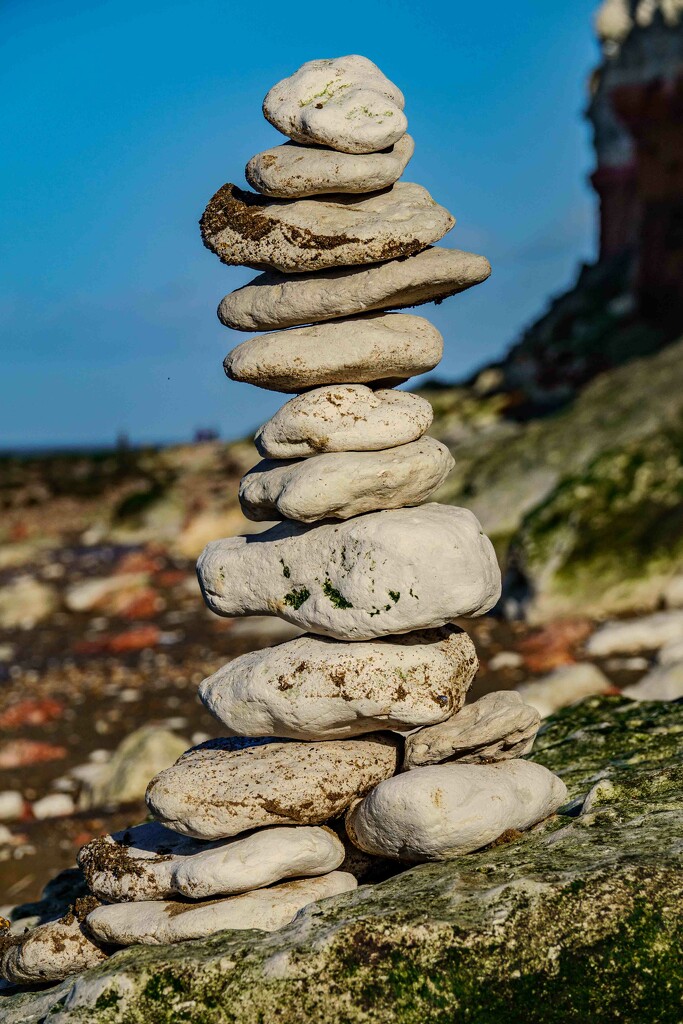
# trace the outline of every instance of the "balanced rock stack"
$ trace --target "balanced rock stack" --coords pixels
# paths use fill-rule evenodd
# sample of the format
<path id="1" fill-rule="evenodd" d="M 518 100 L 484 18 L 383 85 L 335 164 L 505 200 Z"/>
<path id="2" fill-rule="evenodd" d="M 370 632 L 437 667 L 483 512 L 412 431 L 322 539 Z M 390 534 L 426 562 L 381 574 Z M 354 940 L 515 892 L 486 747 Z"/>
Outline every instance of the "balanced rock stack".
<path id="1" fill-rule="evenodd" d="M 293 396 L 255 435 L 262 461 L 242 479 L 239 501 L 250 519 L 280 522 L 260 534 L 209 543 L 197 565 L 206 604 L 220 615 L 276 614 L 307 631 L 295 640 L 236 658 L 202 683 L 200 699 L 224 726 L 225 738 L 190 750 L 149 784 L 147 802 L 155 821 L 95 840 L 81 850 L 80 862 L 94 898 L 73 915 L 20 937 L 1 955 L 4 974 L 14 981 L 50 980 L 97 962 L 118 946 L 192 939 L 225 928 L 278 929 L 309 902 L 351 890 L 358 882 L 344 867 L 349 841 L 366 854 L 414 862 L 468 854 L 512 830 L 524 830 L 554 812 L 566 796 L 564 784 L 544 768 L 519 758 L 531 749 L 539 716 L 514 693 L 495 693 L 463 708 L 478 663 L 473 644 L 453 620 L 487 613 L 499 599 L 500 577 L 494 551 L 473 514 L 465 509 L 421 502 L 442 483 L 454 463 L 446 446 L 425 435 L 433 414 L 425 399 L 393 388 L 410 377 L 433 368 L 442 356 L 443 338 L 426 319 L 389 310 L 444 298 L 487 279 L 491 267 L 482 256 L 435 246 L 455 221 L 420 185 L 397 183 L 413 151 L 400 92 L 367 58 L 353 56 L 310 62 L 271 89 L 264 102 L 265 117 L 292 140 L 252 158 L 245 175 L 258 194 L 225 184 L 211 200 L 201 220 L 202 240 L 223 262 L 263 269 L 261 276 L 224 298 L 218 312 L 223 323 L 238 330 L 272 331 L 239 344 L 224 361 L 229 377 Z"/>

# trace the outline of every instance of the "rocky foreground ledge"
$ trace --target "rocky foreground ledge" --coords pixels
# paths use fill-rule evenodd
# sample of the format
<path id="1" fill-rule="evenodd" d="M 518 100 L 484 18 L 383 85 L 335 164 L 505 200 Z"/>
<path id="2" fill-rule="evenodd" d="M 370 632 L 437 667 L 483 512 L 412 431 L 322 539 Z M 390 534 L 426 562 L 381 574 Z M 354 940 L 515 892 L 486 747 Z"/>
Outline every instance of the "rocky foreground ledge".
<path id="1" fill-rule="evenodd" d="M 421 866 L 304 909 L 293 923 L 275 934 L 223 932 L 208 939 L 168 946 L 131 948 L 115 954 L 101 966 L 49 989 L 0 995 L 0 1019 L 7 1024 L 168 1024 L 187 1020 L 197 1024 L 301 1024 L 305 1021 L 419 1024 L 471 1022 L 478 1024 L 604 1024 L 680 1024 L 683 986 L 683 703 L 633 703 L 616 696 L 586 700 L 546 721 L 531 758 L 561 775 L 570 790 L 570 801 L 557 816 L 530 832 L 468 857 Z"/>

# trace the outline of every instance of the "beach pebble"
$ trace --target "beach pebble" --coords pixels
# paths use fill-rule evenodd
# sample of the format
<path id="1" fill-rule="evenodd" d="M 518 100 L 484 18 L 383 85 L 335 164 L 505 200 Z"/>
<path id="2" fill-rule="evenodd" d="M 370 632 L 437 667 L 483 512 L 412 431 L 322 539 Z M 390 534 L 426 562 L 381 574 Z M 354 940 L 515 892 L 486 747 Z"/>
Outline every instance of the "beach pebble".
<path id="1" fill-rule="evenodd" d="M 478 665 L 473 643 L 465 632 L 451 625 L 440 629 L 407 634 L 377 641 L 346 644 L 307 635 L 272 648 L 246 654 L 229 662 L 201 684 L 199 694 L 203 703 L 233 735 L 274 736 L 307 740 L 343 738 L 382 729 L 406 730 L 445 720 L 462 706 Z"/>
<path id="2" fill-rule="evenodd" d="M 295 459 L 328 452 L 382 450 L 413 441 L 425 434 L 433 419 L 432 407 L 428 401 L 415 394 L 389 389 L 374 391 L 363 384 L 327 386 L 292 398 L 259 429 L 253 440 L 261 457 L 273 459 Z"/>
<path id="3" fill-rule="evenodd" d="M 540 724 L 540 716 L 536 709 L 524 703 L 516 691 L 497 691 L 485 695 L 463 708 L 443 722 L 415 732 L 406 739 L 403 769 L 413 769 L 421 766 L 450 761 L 465 763 L 490 763 L 524 756 L 530 751 Z"/>
<path id="4" fill-rule="evenodd" d="M 347 317 L 367 311 L 396 309 L 444 299 L 486 280 L 491 272 L 490 263 L 483 257 L 472 253 L 432 246 L 409 258 L 394 260 L 366 267 L 350 267 L 293 276 L 274 272 L 261 274 L 246 285 L 228 294 L 219 304 L 218 317 L 224 325 L 241 331 L 267 331 Z"/>
<path id="5" fill-rule="evenodd" d="M 226 264 L 272 269 L 291 274 L 343 266 L 354 266 L 409 256 L 442 238 L 454 226 L 455 220 L 448 211 L 434 201 L 426 189 L 413 183 L 399 183 L 386 190 L 366 196 L 340 195 L 332 197 L 285 200 L 268 198 L 227 183 L 218 190 L 208 204 L 200 222 L 203 243 Z"/>
<path id="6" fill-rule="evenodd" d="M 96 838 L 81 849 L 79 859 L 89 887 L 98 897 L 116 902 L 167 899 L 177 894 L 202 899 L 210 896 L 240 893 L 266 886 L 285 878 L 324 874 L 340 866 L 345 854 L 343 844 L 330 829 L 319 827 L 290 827 L 266 828 L 236 839 L 207 843 L 177 833 L 156 822 L 149 822 L 115 834 Z"/>
<path id="7" fill-rule="evenodd" d="M 287 521 L 251 537 L 232 537 L 210 543 L 199 558 L 197 572 L 204 597 L 210 609 L 220 615 L 276 614 L 308 631 L 345 640 L 359 640 L 441 626 L 459 617 L 482 615 L 494 606 L 500 594 L 500 572 L 493 547 L 473 514 L 466 509 L 431 503 L 415 508 L 375 512 L 338 523 L 324 523 L 310 526 Z"/>
<path id="8" fill-rule="evenodd" d="M 33 816 L 38 820 L 42 820 L 52 818 L 69 816 L 75 813 L 75 805 L 71 796 L 67 793 L 51 793 L 34 802 L 31 807 Z"/>
<path id="9" fill-rule="evenodd" d="M 255 521 L 271 521 L 284 518 L 309 523 L 327 518 L 346 519 L 366 512 L 418 505 L 443 483 L 455 463 L 446 446 L 430 437 L 424 437 L 414 442 L 377 452 L 342 452 L 319 455 L 314 458 L 291 461 L 264 461 L 256 465 L 240 482 L 239 498 L 244 516 Z"/>
<path id="10" fill-rule="evenodd" d="M 381 783 L 367 796 L 352 807 L 346 818 L 347 833 L 353 842 L 366 852 L 413 862 L 448 859 L 472 852 L 494 841 L 509 830 L 524 830 L 552 814 L 565 800 L 567 793 L 564 783 L 544 767 L 525 760 L 509 760 L 491 765 L 459 763 L 417 768 Z"/>
<path id="11" fill-rule="evenodd" d="M 615 694 L 619 692 L 599 667 L 589 662 L 579 662 L 574 664 L 560 666 L 549 673 L 535 680 L 518 685 L 517 691 L 525 702 L 535 708 L 543 718 L 564 707 L 571 705 L 577 701 L 596 694 Z"/>
<path id="12" fill-rule="evenodd" d="M 664 646 L 658 651 L 657 659 L 658 665 L 670 665 L 679 662 L 683 662 L 683 635 L 680 639 L 672 641 Z M 646 661 L 643 667 L 648 667 Z"/>
<path id="13" fill-rule="evenodd" d="M 616 654 L 631 654 L 649 650 L 656 650 L 672 642 L 683 638 L 683 609 L 660 612 L 634 619 L 607 622 L 597 629 L 586 644 L 586 649 L 589 654 L 596 657 L 605 657 Z"/>
<path id="14" fill-rule="evenodd" d="M 229 740 L 188 751 L 177 763 L 152 779 L 147 792 L 148 807 L 155 818 L 177 832 L 208 840 L 230 837 L 251 829 L 269 825 L 303 825 L 320 824 L 343 812 L 355 798 L 395 772 L 399 759 L 399 739 L 388 734 L 371 734 L 355 739 L 315 743 L 275 742 L 248 746 L 236 751 Z"/>
<path id="15" fill-rule="evenodd" d="M 14 790 L 4 790 L 0 792 L 0 821 L 4 821 L 13 820 L 21 817 L 24 811 L 24 798 L 21 792 Z"/>
<path id="16" fill-rule="evenodd" d="M 85 932 L 75 915 L 69 914 L 62 919 L 39 925 L 20 936 L 14 936 L 12 942 L 0 950 L 0 976 L 15 985 L 38 984 L 57 981 L 95 966 L 107 959 L 107 954 Z"/>
<path id="17" fill-rule="evenodd" d="M 268 121 L 283 134 L 298 142 L 320 144 L 345 153 L 372 153 L 385 149 L 398 141 L 406 132 L 407 120 L 403 111 L 405 103 L 403 94 L 380 70 L 372 61 L 359 54 L 329 59 L 317 59 L 306 62 L 294 73 L 271 88 L 263 102 L 263 112 Z"/>
<path id="18" fill-rule="evenodd" d="M 369 383 L 389 387 L 432 369 L 438 364 L 443 354 L 443 337 L 429 321 L 411 314 L 369 314 L 363 316 L 258 336 L 244 341 L 230 352 L 224 362 L 225 372 L 231 379 L 252 384 L 265 389 L 288 393 L 295 393 L 330 384 L 349 383 Z"/>
<path id="19" fill-rule="evenodd" d="M 683 699 L 683 660 L 658 666 L 636 683 L 623 689 L 623 694 L 633 700 L 646 701 L 672 701 Z"/>
<path id="20" fill-rule="evenodd" d="M 254 156 L 246 165 L 245 176 L 251 187 L 265 195 L 277 198 L 299 198 L 323 194 L 367 193 L 390 187 L 401 176 L 414 151 L 414 141 L 407 133 L 392 146 L 380 152 L 359 155 L 342 153 L 325 147 L 290 142 L 269 149 Z"/>

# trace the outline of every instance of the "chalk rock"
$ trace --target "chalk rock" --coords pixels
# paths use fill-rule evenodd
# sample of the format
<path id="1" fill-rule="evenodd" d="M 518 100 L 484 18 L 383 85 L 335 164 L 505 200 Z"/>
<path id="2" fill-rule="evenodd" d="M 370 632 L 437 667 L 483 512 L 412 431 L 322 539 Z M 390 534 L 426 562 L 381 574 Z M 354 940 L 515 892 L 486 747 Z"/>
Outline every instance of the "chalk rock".
<path id="1" fill-rule="evenodd" d="M 205 705 L 233 735 L 289 737 L 306 740 L 343 738 L 382 729 L 406 730 L 442 721 L 460 709 L 478 666 L 475 649 L 468 635 L 452 625 L 437 630 L 416 632 L 369 643 L 344 644 L 308 635 L 272 648 L 243 655 L 231 661 L 201 683 L 198 695 Z"/>
<path id="2" fill-rule="evenodd" d="M 13 984 L 28 985 L 58 981 L 97 965 L 107 959 L 107 953 L 85 933 L 77 918 L 72 913 L 63 918 L 37 926 L 20 936 L 14 936 L 9 944 L 0 949 L 0 976 Z"/>
<path id="3" fill-rule="evenodd" d="M 658 666 L 636 683 L 623 689 L 624 695 L 634 700 L 645 701 L 662 701 L 678 700 L 683 698 L 683 657 L 681 661 Z"/>
<path id="4" fill-rule="evenodd" d="M 31 811 L 35 819 L 42 820 L 53 818 L 69 816 L 73 814 L 76 810 L 74 802 L 71 796 L 67 793 L 50 793 L 39 799 L 32 804 Z"/>
<path id="5" fill-rule="evenodd" d="M 420 504 L 443 482 L 455 463 L 446 446 L 432 438 L 424 437 L 417 441 L 378 452 L 343 452 L 320 455 L 312 459 L 289 461 L 263 461 L 253 468 L 241 481 L 239 497 L 243 513 L 248 519 L 269 521 L 285 518 L 307 523 L 327 518 L 346 519 L 362 513 Z"/>
<path id="6" fill-rule="evenodd" d="M 294 393 L 325 385 L 343 383 L 369 383 L 393 386 L 435 367 L 443 356 L 443 337 L 429 321 L 411 314 L 372 314 L 363 316 L 258 336 L 243 342 L 230 352 L 224 362 L 225 372 L 231 379 L 252 384 L 265 389 L 288 393 Z"/>
<path id="7" fill-rule="evenodd" d="M 331 59 L 320 59 L 306 62 L 293 74 L 277 83 L 267 94 L 263 103 L 263 114 L 276 129 L 298 142 L 321 144 L 346 153 L 372 153 L 385 149 L 398 141 L 406 132 L 407 120 L 403 112 L 405 102 L 401 91 L 386 78 L 375 64 L 358 54 Z"/>
<path id="8" fill-rule="evenodd" d="M 552 814 L 565 801 L 567 789 L 561 780 L 541 765 L 522 760 L 509 760 L 492 765 L 458 763 L 419 768 L 397 776 L 380 784 L 366 797 L 352 807 L 346 818 L 347 833 L 354 843 L 368 853 L 410 861 L 443 860 L 469 853 L 489 844 L 511 829 L 524 830 Z"/>
<path id="9" fill-rule="evenodd" d="M 530 682 L 521 684 L 518 688 L 518 692 L 524 701 L 536 709 L 542 717 L 546 717 L 558 710 L 586 697 L 598 694 L 618 692 L 608 678 L 599 667 L 589 662 L 581 662 L 571 665 L 561 666 L 544 676 Z"/>
<path id="10" fill-rule="evenodd" d="M 0 821 L 5 821 L 19 818 L 24 814 L 25 804 L 23 794 L 17 790 L 4 790 L 0 792 Z"/>
<path id="11" fill-rule="evenodd" d="M 345 856 L 344 846 L 331 830 L 318 827 L 274 828 L 262 829 L 242 838 L 208 843 L 181 835 L 155 822 L 149 822 L 119 833 L 94 839 L 80 850 L 79 859 L 90 889 L 101 898 L 115 902 L 165 899 L 178 894 L 193 898 L 239 893 L 266 886 L 285 878 L 324 874 L 340 866 Z"/>
<path id="12" fill-rule="evenodd" d="M 56 592 L 53 587 L 29 575 L 21 575 L 0 588 L 0 630 L 31 629 L 38 623 L 52 615 L 58 604 Z"/>
<path id="13" fill-rule="evenodd" d="M 83 779 L 84 786 L 79 798 L 79 809 L 84 810 L 95 807 L 111 807 L 142 800 L 150 777 L 173 763 L 186 749 L 186 742 L 173 732 L 160 726 L 147 725 L 135 730 L 123 739 L 106 765 L 97 765 L 97 771 Z"/>
<path id="14" fill-rule="evenodd" d="M 323 194 L 368 193 L 389 187 L 399 179 L 414 152 L 414 141 L 407 133 L 391 147 L 380 152 L 361 155 L 341 153 L 328 148 L 291 142 L 271 148 L 254 156 L 246 166 L 245 176 L 251 187 L 265 195 L 276 198 L 299 198 Z"/>
<path id="15" fill-rule="evenodd" d="M 418 395 L 390 389 L 374 391 L 362 384 L 327 386 L 292 398 L 258 431 L 254 439 L 257 450 L 264 458 L 285 459 L 300 458 L 327 452 L 380 450 L 408 443 L 422 436 L 432 423 L 433 413 L 430 403 Z"/>
<path id="16" fill-rule="evenodd" d="M 540 724 L 540 716 L 536 709 L 524 703 L 516 691 L 499 691 L 484 695 L 476 701 L 466 706 L 442 723 L 417 731 L 406 739 L 404 770 L 447 761 L 463 763 L 487 763 L 522 757 L 530 751 Z"/>
<path id="17" fill-rule="evenodd" d="M 160 945 L 205 937 L 226 929 L 255 929 L 275 931 L 291 921 L 302 908 L 313 902 L 353 890 L 357 885 L 356 879 L 348 873 L 335 871 L 319 877 L 298 880 L 228 898 L 201 903 L 190 903 L 178 901 L 142 901 L 134 904 L 122 903 L 98 907 L 87 918 L 87 926 L 91 933 L 102 941 L 124 946 L 138 944 Z"/>
<path id="18" fill-rule="evenodd" d="M 679 662 L 683 662 L 683 635 L 680 639 L 672 641 L 661 648 L 658 652 L 657 661 L 659 665 L 670 665 Z"/>
<path id="19" fill-rule="evenodd" d="M 656 650 L 673 641 L 683 637 L 683 609 L 656 613 L 635 619 L 608 622 L 597 629 L 586 645 L 586 649 L 591 656 L 603 657 L 615 654 L 629 654 L 647 650 Z"/>
<path id="20" fill-rule="evenodd" d="M 344 640 L 359 640 L 441 626 L 461 616 L 479 616 L 494 607 L 500 592 L 500 572 L 492 546 L 474 515 L 466 509 L 432 503 L 413 509 L 402 509 L 370 513 L 338 524 L 326 523 L 310 526 L 287 521 L 255 536 L 226 538 L 208 544 L 198 562 L 197 571 L 204 597 L 211 610 L 221 615 L 276 614 L 306 630 Z"/>
<path id="21" fill-rule="evenodd" d="M 435 203 L 425 188 L 411 183 L 398 183 L 390 189 L 367 196 L 335 196 L 324 199 L 278 200 L 245 191 L 228 182 L 211 199 L 200 221 L 203 243 L 226 264 L 275 269 L 288 274 L 390 260 L 416 253 L 444 236 L 454 226 L 454 219 L 447 210 Z"/>
<path id="22" fill-rule="evenodd" d="M 371 734 L 359 739 L 318 743 L 273 742 L 245 747 L 241 750 L 230 749 L 229 739 L 223 749 L 217 744 L 188 751 L 175 765 L 156 776 L 149 784 L 146 801 L 154 817 L 177 832 L 209 840 L 233 836 L 248 830 L 268 825 L 320 824 L 344 811 L 356 796 L 365 793 L 380 781 L 391 776 L 397 768 L 399 740 L 388 734 Z"/>
<path id="23" fill-rule="evenodd" d="M 443 299 L 484 281 L 491 273 L 490 263 L 484 257 L 464 251 L 431 247 L 409 258 L 390 261 L 368 267 L 353 267 L 293 276 L 272 272 L 261 274 L 251 282 L 226 296 L 219 305 L 218 317 L 225 326 L 244 331 L 266 331 L 346 317 L 367 311 L 403 308 Z"/>

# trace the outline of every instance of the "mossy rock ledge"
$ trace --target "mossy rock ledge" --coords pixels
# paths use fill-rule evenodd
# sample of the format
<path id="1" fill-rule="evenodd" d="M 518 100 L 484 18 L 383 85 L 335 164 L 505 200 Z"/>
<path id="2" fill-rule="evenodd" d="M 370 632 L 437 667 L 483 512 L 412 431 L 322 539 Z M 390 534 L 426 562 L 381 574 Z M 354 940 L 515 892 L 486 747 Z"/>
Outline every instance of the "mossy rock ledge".
<path id="1" fill-rule="evenodd" d="M 635 703 L 609 697 L 589 699 L 547 720 L 531 758 L 559 773 L 570 788 L 570 802 L 552 819 L 531 832 L 481 852 L 448 862 L 418 866 L 385 881 L 307 908 L 296 921 L 278 933 L 225 932 L 208 939 L 171 946 L 137 947 L 119 952 L 101 966 L 52 988 L 1 996 L 0 1017 L 5 1024 L 171 1024 L 254 1024 L 318 1022 L 385 1024 L 465 1024 L 608 1024 L 681 1024 L 683 1012 L 683 703 Z"/>

